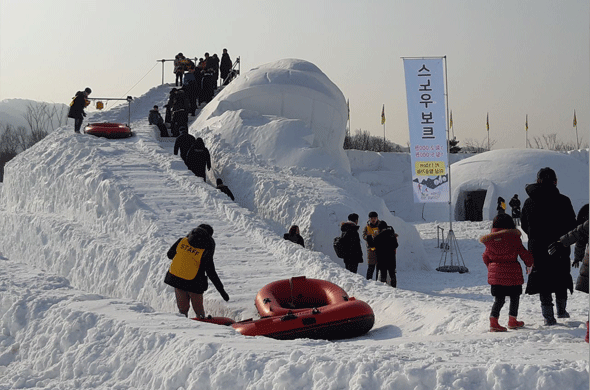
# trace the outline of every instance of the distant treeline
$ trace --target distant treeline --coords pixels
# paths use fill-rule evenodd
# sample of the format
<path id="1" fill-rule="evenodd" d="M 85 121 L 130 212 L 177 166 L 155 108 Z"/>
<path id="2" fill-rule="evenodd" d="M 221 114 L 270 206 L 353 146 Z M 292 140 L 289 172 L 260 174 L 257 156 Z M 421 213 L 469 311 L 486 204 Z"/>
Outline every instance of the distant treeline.
<path id="1" fill-rule="evenodd" d="M 29 104 L 23 116 L 27 123 L 27 127 L 23 126 L 15 127 L 11 124 L 0 123 L 0 182 L 3 182 L 5 165 L 19 153 L 29 148 L 46 137 L 48 133 L 67 123 L 67 107 L 60 107 L 43 103 L 38 105 Z"/>

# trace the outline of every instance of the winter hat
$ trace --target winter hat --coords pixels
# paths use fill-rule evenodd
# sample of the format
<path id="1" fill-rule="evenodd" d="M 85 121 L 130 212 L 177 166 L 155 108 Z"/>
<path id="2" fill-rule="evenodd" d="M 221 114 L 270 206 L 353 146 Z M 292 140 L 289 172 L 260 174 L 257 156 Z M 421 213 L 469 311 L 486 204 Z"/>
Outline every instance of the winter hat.
<path id="1" fill-rule="evenodd" d="M 537 174 L 537 181 L 541 183 L 550 183 L 552 184 L 557 181 L 557 179 L 556 174 L 554 170 L 548 167 L 547 167 L 540 169 Z"/>
<path id="2" fill-rule="evenodd" d="M 158 109 L 158 106 L 156 105 L 153 106 L 154 109 Z"/>
<path id="3" fill-rule="evenodd" d="M 353 214 L 349 214 L 347 218 L 348 218 L 348 221 L 354 222 L 358 222 L 359 218 L 359 215 L 355 213 L 351 213 Z"/>
<path id="4" fill-rule="evenodd" d="M 378 217 L 378 216 L 377 212 L 373 211 L 371 211 L 368 215 L 369 218 Z"/>
<path id="5" fill-rule="evenodd" d="M 219 185 L 223 184 L 222 179 L 218 178 L 216 180 L 216 184 Z"/>
<path id="6" fill-rule="evenodd" d="M 492 224 L 492 228 L 505 229 L 515 229 L 516 227 L 513 218 L 507 214 L 498 214 L 494 219 Z"/>
<path id="7" fill-rule="evenodd" d="M 211 236 L 213 235 L 214 231 L 212 227 L 210 225 L 206 224 L 202 224 L 197 227 L 200 228 L 204 230 Z"/>
<path id="8" fill-rule="evenodd" d="M 87 88 L 86 86 L 85 91 L 87 94 L 91 94 L 92 92 L 92 91 L 88 86 Z"/>

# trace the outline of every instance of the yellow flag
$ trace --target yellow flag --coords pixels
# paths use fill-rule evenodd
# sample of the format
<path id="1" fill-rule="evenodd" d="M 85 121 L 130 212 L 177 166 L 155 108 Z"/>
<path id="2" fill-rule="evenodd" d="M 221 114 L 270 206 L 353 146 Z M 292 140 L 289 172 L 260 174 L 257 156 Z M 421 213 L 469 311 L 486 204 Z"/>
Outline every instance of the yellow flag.
<path id="1" fill-rule="evenodd" d="M 488 133 L 489 131 L 489 114 L 487 114 L 486 121 L 486 126 Z"/>
<path id="2" fill-rule="evenodd" d="M 381 124 L 385 124 L 386 118 L 385 119 L 384 104 L 383 106 L 381 116 Z"/>
<path id="3" fill-rule="evenodd" d="M 576 114 L 574 109 L 573 125 L 573 127 L 576 127 L 577 125 Z"/>
<path id="4" fill-rule="evenodd" d="M 528 114 L 526 115 L 525 126 L 525 131 L 528 131 Z"/>
<path id="5" fill-rule="evenodd" d="M 452 114 L 452 110 L 451 109 L 450 115 L 450 119 L 449 128 L 452 128 L 453 126 Z"/>

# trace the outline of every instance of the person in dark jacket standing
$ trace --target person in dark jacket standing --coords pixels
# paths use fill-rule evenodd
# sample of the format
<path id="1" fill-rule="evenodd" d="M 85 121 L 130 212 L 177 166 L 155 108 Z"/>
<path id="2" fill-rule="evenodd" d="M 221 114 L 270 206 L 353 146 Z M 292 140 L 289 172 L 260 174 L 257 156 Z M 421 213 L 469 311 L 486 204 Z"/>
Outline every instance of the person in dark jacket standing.
<path id="1" fill-rule="evenodd" d="M 300 234 L 299 227 L 296 225 L 292 225 L 290 228 L 288 233 L 285 233 L 283 237 L 284 239 L 305 247 L 304 244 L 304 240 Z"/>
<path id="2" fill-rule="evenodd" d="M 69 110 L 68 117 L 74 119 L 74 129 L 75 133 L 80 133 L 80 129 L 82 125 L 83 119 L 86 115 L 84 108 L 88 106 L 89 102 L 86 98 L 92 93 L 91 89 L 87 87 L 84 91 L 80 91 L 76 92 L 76 94 Z"/>
<path id="3" fill-rule="evenodd" d="M 550 245 L 548 250 L 550 255 L 563 249 L 563 247 L 569 246 L 575 243 L 573 266 L 577 268 L 582 263 L 577 281 L 575 286 L 576 290 L 589 294 L 589 249 L 588 251 L 589 236 L 588 203 L 579 211 L 577 219 L 578 227 L 560 238 L 558 241 Z M 589 343 L 589 323 L 587 320 L 587 329 L 585 341 Z"/>
<path id="4" fill-rule="evenodd" d="M 488 270 L 488 282 L 491 286 L 491 293 L 494 299 L 490 316 L 490 332 L 502 332 L 507 331 L 506 327 L 501 326 L 498 322 L 500 311 L 505 304 L 506 296 L 510 297 L 508 329 L 517 329 L 524 326 L 524 321 L 517 321 L 520 297 L 524 280 L 521 267 L 518 261 L 519 255 L 525 264 L 528 274 L 534 262 L 532 254 L 524 248 L 521 239 L 521 232 L 517 229 L 512 218 L 506 214 L 498 214 L 493 221 L 491 233 L 481 237 L 479 241 L 485 245 L 485 250 L 482 255 L 484 263 Z"/>
<path id="5" fill-rule="evenodd" d="M 227 51 L 224 47 L 222 56 L 220 62 L 220 72 L 221 80 L 223 81 L 223 85 L 227 85 L 229 82 L 229 74 L 232 67 L 232 62 L 229 55 Z"/>
<path id="6" fill-rule="evenodd" d="M 179 136 L 179 130 L 182 126 L 188 128 L 188 117 L 190 106 L 189 99 L 184 88 L 180 88 L 182 89 L 177 90 L 174 96 L 172 111 L 172 123 L 171 127 L 172 135 L 175 137 Z"/>
<path id="7" fill-rule="evenodd" d="M 180 156 L 186 165 L 186 156 L 189 150 L 194 144 L 196 140 L 194 136 L 188 133 L 187 129 L 185 127 L 181 127 L 179 130 L 180 135 L 176 138 L 173 151 L 174 155 L 178 155 L 179 150 L 180 152 Z"/>
<path id="8" fill-rule="evenodd" d="M 505 214 L 506 205 L 505 202 L 504 198 L 500 197 L 498 197 L 497 202 L 497 214 Z"/>
<path id="9" fill-rule="evenodd" d="M 511 199 L 509 202 L 509 206 L 511 207 L 511 214 L 513 219 L 516 226 L 519 226 L 521 214 L 521 203 L 519 199 L 518 198 L 518 194 L 515 194 Z"/>
<path id="10" fill-rule="evenodd" d="M 203 139 L 199 137 L 191 146 L 187 152 L 185 162 L 188 168 L 197 176 L 202 178 L 206 183 L 206 170 L 204 169 L 211 170 L 211 162 L 209 150 L 205 147 Z"/>
<path id="11" fill-rule="evenodd" d="M 576 216 L 570 200 L 567 196 L 560 194 L 557 185 L 557 177 L 554 170 L 548 167 L 540 169 L 537 175 L 537 182 L 526 186 L 525 189 L 529 197 L 524 203 L 521 216 L 521 223 L 522 229 L 528 236 L 528 248 L 534 258 L 534 265 L 528 279 L 526 294 L 539 294 L 545 325 L 553 325 L 557 323 L 554 315 L 552 294 L 555 293 L 557 312 L 557 318 L 570 318 L 566 310 L 568 289 L 573 293 L 573 283 L 570 271 L 569 247 L 552 255 L 547 254 L 549 245 L 571 230 L 576 227 Z"/>
<path id="12" fill-rule="evenodd" d="M 180 313 L 188 317 L 191 302 L 197 317 L 203 318 L 205 314 L 203 303 L 203 294 L 208 288 L 207 278 L 211 281 L 224 300 L 228 302 L 229 298 L 217 274 L 213 260 L 215 249 L 215 242 L 213 238 L 213 228 L 207 224 L 201 224 L 186 236 L 177 240 L 168 251 L 167 255 L 172 261 L 170 268 L 165 277 L 165 283 L 175 288 L 177 305 Z"/>
<path id="13" fill-rule="evenodd" d="M 231 198 L 232 201 L 236 200 L 235 199 L 233 194 L 227 185 L 223 184 L 223 183 L 222 179 L 218 178 L 216 180 L 216 189 L 217 189 L 224 193 Z"/>
<path id="14" fill-rule="evenodd" d="M 363 231 L 363 239 L 366 240 L 367 248 L 368 267 L 366 277 L 366 279 L 371 280 L 377 264 L 377 257 L 374 246 L 373 239 L 379 232 L 379 224 L 378 213 L 372 210 L 368 215 L 369 219 Z M 376 275 L 376 281 L 378 278 L 378 269 Z"/>
<path id="15" fill-rule="evenodd" d="M 358 264 L 363 262 L 363 255 L 360 238 L 358 225 L 359 217 L 357 213 L 348 214 L 348 221 L 341 223 L 341 236 L 340 241 L 345 253 L 343 260 L 346 269 L 356 274 L 358 270 Z"/>
<path id="16" fill-rule="evenodd" d="M 158 107 L 159 106 L 155 105 L 152 110 L 150 110 L 148 117 L 148 121 L 150 125 L 156 125 L 160 131 L 160 136 L 163 137 L 168 137 L 168 134 L 167 129 L 164 123 L 164 121 L 160 113 L 159 112 Z"/>
<path id="17" fill-rule="evenodd" d="M 395 288 L 397 287 L 396 271 L 396 251 L 399 245 L 397 239 L 398 235 L 394 232 L 396 231 L 384 221 L 380 221 L 378 227 L 378 234 L 372 239 L 376 250 L 377 260 L 377 265 L 379 272 L 381 282 L 386 283 L 387 281 L 387 274 L 389 273 L 391 286 Z"/>

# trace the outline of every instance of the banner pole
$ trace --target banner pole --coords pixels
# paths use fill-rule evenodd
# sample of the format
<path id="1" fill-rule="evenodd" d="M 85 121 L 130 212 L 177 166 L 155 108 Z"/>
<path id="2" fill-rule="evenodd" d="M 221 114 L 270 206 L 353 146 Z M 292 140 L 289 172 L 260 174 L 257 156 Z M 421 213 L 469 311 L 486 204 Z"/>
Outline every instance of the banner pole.
<path id="1" fill-rule="evenodd" d="M 447 153 L 448 175 L 449 197 L 448 203 L 449 205 L 449 230 L 452 231 L 452 199 L 451 176 L 450 148 L 448 140 L 450 136 L 449 131 L 450 131 L 449 126 L 448 120 L 449 116 L 448 91 L 447 65 L 447 57 L 445 56 L 443 57 L 444 61 L 445 81 L 445 91 L 446 111 L 446 115 L 447 119 L 445 122 L 447 137 Z M 451 249 L 451 258 L 452 256 L 452 247 Z"/>

